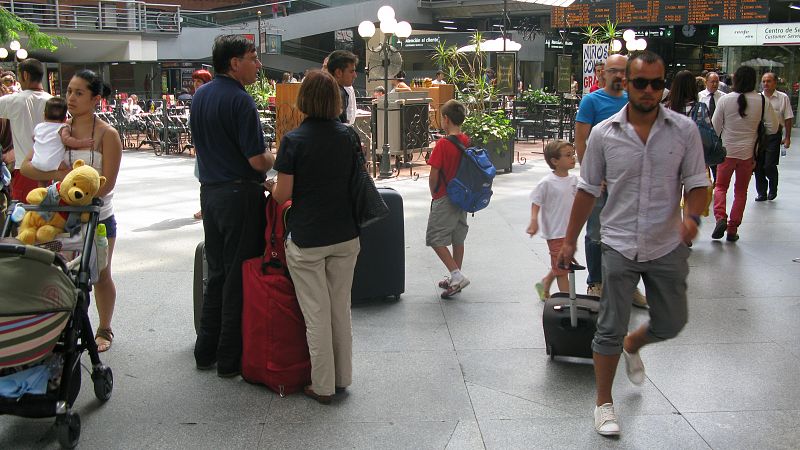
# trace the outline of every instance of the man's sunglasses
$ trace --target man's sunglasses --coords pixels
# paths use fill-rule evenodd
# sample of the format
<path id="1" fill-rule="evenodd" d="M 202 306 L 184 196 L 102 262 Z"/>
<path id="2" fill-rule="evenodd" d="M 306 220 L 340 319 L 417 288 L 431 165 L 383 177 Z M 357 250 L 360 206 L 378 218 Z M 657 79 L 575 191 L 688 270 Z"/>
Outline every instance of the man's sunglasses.
<path id="1" fill-rule="evenodd" d="M 628 81 L 638 90 L 643 90 L 647 88 L 648 84 L 656 91 L 663 90 L 666 85 L 666 81 L 663 79 L 655 79 L 636 78 Z"/>

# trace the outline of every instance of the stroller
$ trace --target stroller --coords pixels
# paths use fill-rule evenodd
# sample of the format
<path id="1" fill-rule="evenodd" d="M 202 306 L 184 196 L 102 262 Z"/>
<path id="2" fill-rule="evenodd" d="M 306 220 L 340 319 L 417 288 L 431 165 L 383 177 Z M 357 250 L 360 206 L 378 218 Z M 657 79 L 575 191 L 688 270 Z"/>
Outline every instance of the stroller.
<path id="1" fill-rule="evenodd" d="M 99 357 L 88 314 L 91 286 L 91 265 L 96 261 L 92 257 L 95 231 L 99 218 L 101 200 L 95 199 L 93 205 L 82 207 L 47 207 L 22 205 L 26 211 L 90 213 L 89 221 L 78 235 L 71 238 L 45 244 L 55 250 L 69 250 L 72 245 L 78 256 L 68 263 L 60 253 L 37 246 L 22 245 L 7 238 L 12 227 L 11 213 L 5 221 L 0 248 L 0 272 L 5 288 L 0 299 L 0 389 L 0 413 L 32 418 L 55 417 L 55 427 L 60 445 L 65 448 L 74 448 L 78 443 L 81 428 L 80 415 L 72 409 L 81 387 L 81 355 L 87 350 L 92 364 L 91 377 L 97 399 L 104 403 L 110 398 L 113 388 L 113 376 L 111 368 L 103 365 Z M 8 385 L 21 387 L 8 396 Z"/>

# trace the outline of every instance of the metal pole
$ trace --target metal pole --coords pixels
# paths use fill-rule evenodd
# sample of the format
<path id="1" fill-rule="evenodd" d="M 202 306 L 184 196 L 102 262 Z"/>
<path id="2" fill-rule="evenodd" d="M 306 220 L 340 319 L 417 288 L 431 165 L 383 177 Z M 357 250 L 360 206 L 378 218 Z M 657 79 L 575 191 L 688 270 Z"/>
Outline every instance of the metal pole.
<path id="1" fill-rule="evenodd" d="M 258 48 L 256 52 L 260 59 L 261 55 L 262 42 L 261 39 L 261 29 L 262 25 L 261 20 L 261 11 L 259 10 L 257 11 L 258 25 L 258 33 L 257 42 Z"/>
<path id="2" fill-rule="evenodd" d="M 503 23 L 502 30 L 503 48 L 503 52 L 507 51 L 506 50 L 506 29 L 507 7 L 507 0 L 504 0 L 503 7 Z"/>
<path id="3" fill-rule="evenodd" d="M 382 148 L 382 155 L 380 165 L 380 173 L 379 178 L 390 178 L 392 174 L 390 164 L 390 146 L 388 141 L 389 137 L 388 129 L 389 125 L 388 114 L 389 116 L 389 105 L 388 94 L 389 96 L 388 82 L 389 72 L 388 74 L 389 60 L 389 42 L 390 36 L 384 37 L 384 42 L 381 49 L 383 57 L 384 75 L 384 88 L 385 92 L 384 97 L 384 116 L 383 120 L 384 128 L 384 142 Z"/>

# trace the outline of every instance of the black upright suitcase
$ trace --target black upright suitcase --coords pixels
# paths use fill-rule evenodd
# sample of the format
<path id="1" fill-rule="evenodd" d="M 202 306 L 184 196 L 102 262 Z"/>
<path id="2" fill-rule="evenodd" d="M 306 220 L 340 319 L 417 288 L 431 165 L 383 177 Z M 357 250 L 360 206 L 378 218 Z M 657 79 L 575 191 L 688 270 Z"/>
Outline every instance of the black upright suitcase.
<path id="1" fill-rule="evenodd" d="M 403 200 L 400 194 L 395 189 L 380 187 L 378 190 L 390 210 L 389 216 L 362 229 L 360 236 L 360 244 L 361 248 L 355 268 L 351 297 L 353 302 L 357 302 L 377 298 L 394 297 L 396 301 L 405 290 L 405 258 Z"/>
<path id="2" fill-rule="evenodd" d="M 572 264 L 569 269 L 569 293 L 555 293 L 545 302 L 543 316 L 543 326 L 547 353 L 551 360 L 558 356 L 564 356 L 586 358 L 592 358 L 591 342 L 595 334 L 599 308 L 599 298 L 595 296 L 583 295 L 576 295 L 575 280 L 575 270 L 582 270 L 586 268 L 576 264 Z"/>
<path id="3" fill-rule="evenodd" d="M 193 289 L 194 321 L 195 331 L 198 332 L 200 325 L 200 320 L 205 292 L 207 288 L 208 280 L 208 266 L 204 246 L 204 242 L 200 242 L 196 248 L 194 260 L 193 277 Z"/>

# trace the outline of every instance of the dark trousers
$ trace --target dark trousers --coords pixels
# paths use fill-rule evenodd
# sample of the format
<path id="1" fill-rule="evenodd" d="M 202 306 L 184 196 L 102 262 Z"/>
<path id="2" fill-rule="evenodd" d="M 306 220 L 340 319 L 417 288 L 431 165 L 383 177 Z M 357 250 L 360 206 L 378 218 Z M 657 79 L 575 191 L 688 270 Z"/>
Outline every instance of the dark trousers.
<path id="1" fill-rule="evenodd" d="M 756 189 L 759 196 L 765 196 L 769 193 L 773 195 L 777 193 L 778 177 L 778 166 L 780 158 L 780 147 L 782 140 L 782 132 L 768 136 L 767 147 L 766 151 L 758 155 L 756 159 L 755 175 Z"/>
<path id="2" fill-rule="evenodd" d="M 247 259 L 262 255 L 265 247 L 264 233 L 265 227 L 265 199 L 263 187 L 255 183 L 245 184 L 227 184 L 201 187 L 201 204 L 205 237 L 205 248 L 208 265 L 208 285 L 204 300 L 195 350 L 195 358 L 198 365 L 208 365 L 217 360 L 218 373 L 232 373 L 240 370 L 242 347 L 241 322 L 242 306 L 242 262 Z"/>

